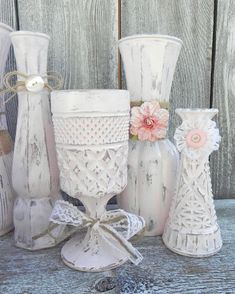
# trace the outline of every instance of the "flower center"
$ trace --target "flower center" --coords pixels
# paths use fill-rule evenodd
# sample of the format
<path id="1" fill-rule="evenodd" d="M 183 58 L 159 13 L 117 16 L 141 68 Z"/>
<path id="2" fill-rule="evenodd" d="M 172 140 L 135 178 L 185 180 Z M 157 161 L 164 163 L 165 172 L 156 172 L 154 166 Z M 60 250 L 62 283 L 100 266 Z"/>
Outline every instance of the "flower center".
<path id="1" fill-rule="evenodd" d="M 194 143 L 196 143 L 200 142 L 201 138 L 202 137 L 198 134 L 196 134 L 192 136 L 191 139 Z"/>
<path id="2" fill-rule="evenodd" d="M 151 118 L 147 118 L 145 121 L 145 123 L 149 126 L 153 124 L 153 120 Z"/>
<path id="3" fill-rule="evenodd" d="M 187 134 L 186 139 L 187 145 L 192 148 L 197 149 L 205 145 L 207 140 L 207 135 L 205 131 L 200 129 L 193 129 Z"/>
<path id="4" fill-rule="evenodd" d="M 147 129 L 148 128 L 153 128 L 153 127 L 156 123 L 156 121 L 151 117 L 147 117 L 144 119 L 144 123 Z"/>

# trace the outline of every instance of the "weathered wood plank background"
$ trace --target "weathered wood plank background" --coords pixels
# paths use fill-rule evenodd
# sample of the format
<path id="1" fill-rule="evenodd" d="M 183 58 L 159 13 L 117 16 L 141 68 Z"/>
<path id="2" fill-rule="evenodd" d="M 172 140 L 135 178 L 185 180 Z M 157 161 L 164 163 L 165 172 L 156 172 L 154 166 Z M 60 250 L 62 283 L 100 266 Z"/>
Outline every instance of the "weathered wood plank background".
<path id="1" fill-rule="evenodd" d="M 38 31 L 49 34 L 51 38 L 49 53 L 49 64 L 48 69 L 60 72 L 64 77 L 64 88 L 112 88 L 125 87 L 124 77 L 121 68 L 120 59 L 118 55 L 117 40 L 121 37 L 139 33 L 157 33 L 173 35 L 182 39 L 184 44 L 176 71 L 171 94 L 172 112 L 170 135 L 174 133 L 175 126 L 179 123 L 173 112 L 176 107 L 218 107 L 220 112 L 218 122 L 223 140 L 219 151 L 211 159 L 213 186 L 217 198 L 235 198 L 235 146 L 235 108 L 235 2 L 230 0 L 91 0 L 0 0 L 0 20 L 16 29 Z M 16 119 L 17 103 L 16 99 L 7 105 L 7 116 L 10 131 L 14 139 Z M 6 71 L 14 67 L 14 62 L 11 54 Z"/>

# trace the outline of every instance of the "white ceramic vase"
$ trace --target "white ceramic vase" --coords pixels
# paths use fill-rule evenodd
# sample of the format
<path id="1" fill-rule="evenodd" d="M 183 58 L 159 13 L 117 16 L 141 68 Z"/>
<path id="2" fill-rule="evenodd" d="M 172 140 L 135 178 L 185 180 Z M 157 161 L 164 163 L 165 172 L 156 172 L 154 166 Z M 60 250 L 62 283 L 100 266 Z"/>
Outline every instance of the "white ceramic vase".
<path id="1" fill-rule="evenodd" d="M 41 92 L 18 91 L 18 115 L 13 162 L 12 179 L 13 185 L 18 197 L 15 203 L 14 212 L 15 238 L 16 246 L 31 250 L 34 250 L 54 246 L 64 238 L 64 226 L 60 226 L 56 228 L 48 235 L 47 231 L 49 223 L 49 218 L 55 201 L 59 196 L 59 174 L 56 157 L 53 129 L 51 118 L 48 91 L 44 88 Z M 44 76 L 47 74 L 47 54 L 49 41 L 49 37 L 45 34 L 23 31 L 11 33 L 11 38 L 14 50 L 18 71 L 29 76 L 33 75 Z M 19 75 L 18 80 L 25 80 Z"/>
<path id="2" fill-rule="evenodd" d="M 15 197 L 11 182 L 11 173 L 13 154 L 13 147 L 11 139 L 7 129 L 7 125 L 6 121 L 4 100 L 4 96 L 2 96 L 0 106 L 0 164 L 0 222 L 0 236 L 5 234 L 13 229 L 13 209 Z M 0 22 L 0 79 L 1 77 L 0 86 L 1 89 L 3 85 L 2 80 L 11 43 L 9 34 L 14 30 L 12 28 Z"/>
<path id="3" fill-rule="evenodd" d="M 71 196 L 80 200 L 85 206 L 85 214 L 81 215 L 79 209 L 65 202 L 58 202 L 53 211 L 52 219 L 56 222 L 89 227 L 85 237 L 79 233 L 64 245 L 61 254 L 62 258 L 66 265 L 77 270 L 93 272 L 107 270 L 118 266 L 128 260 L 126 250 L 130 250 L 130 243 L 125 243 L 125 251 L 121 245 L 124 240 L 118 239 L 123 235 L 127 240 L 145 226 L 143 219 L 119 210 L 108 213 L 105 208 L 108 200 L 123 190 L 127 182 L 127 163 L 129 128 L 129 92 L 124 90 L 70 90 L 66 91 L 52 91 L 52 109 L 58 161 L 60 172 L 60 182 L 62 190 Z M 117 222 L 113 223 L 116 218 Z"/>
<path id="4" fill-rule="evenodd" d="M 168 220 L 164 230 L 163 239 L 166 246 L 171 250 L 182 255 L 197 257 L 204 257 L 212 255 L 219 251 L 222 246 L 222 242 L 220 230 L 217 222 L 216 213 L 214 206 L 210 175 L 209 156 L 213 151 L 218 149 L 220 140 L 219 132 L 214 121 L 210 120 L 218 113 L 218 109 L 177 109 L 176 111 L 183 120 L 182 124 L 177 129 L 175 135 L 175 139 L 178 150 L 181 152 L 179 176 L 178 176 L 176 192 L 173 199 Z"/>
<path id="5" fill-rule="evenodd" d="M 125 190 L 118 198 L 118 202 L 121 208 L 139 215 L 143 216 L 146 222 L 146 228 L 145 235 L 150 236 L 159 235 L 163 233 L 164 226 L 168 215 L 171 201 L 175 187 L 178 162 L 178 153 L 174 145 L 166 138 L 154 142 L 130 140 L 129 145 L 128 170 L 128 184 Z M 136 101 L 157 101 L 164 106 L 168 106 L 170 92 L 175 68 L 182 44 L 181 40 L 170 36 L 154 35 L 138 35 L 124 38 L 119 41 L 119 47 L 123 61 L 126 80 L 132 103 Z"/>

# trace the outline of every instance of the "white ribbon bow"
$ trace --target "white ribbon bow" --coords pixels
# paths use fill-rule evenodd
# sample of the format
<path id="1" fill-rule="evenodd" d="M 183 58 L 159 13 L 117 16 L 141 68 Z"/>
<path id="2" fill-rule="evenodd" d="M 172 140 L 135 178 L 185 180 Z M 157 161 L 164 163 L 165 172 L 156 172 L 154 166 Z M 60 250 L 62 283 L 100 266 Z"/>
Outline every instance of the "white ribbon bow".
<path id="1" fill-rule="evenodd" d="M 127 241 L 129 239 L 145 228 L 145 222 L 143 218 L 130 213 L 128 213 L 120 209 L 108 211 L 104 212 L 99 219 L 95 219 L 90 217 L 86 214 L 81 211 L 75 206 L 68 202 L 61 200 L 56 201 L 56 202 L 51 215 L 50 220 L 51 221 L 58 224 L 71 225 L 82 228 L 85 227 L 90 227 L 92 231 L 97 233 L 107 242 L 109 246 L 115 246 L 117 250 L 122 252 L 131 262 L 137 265 L 143 258 L 139 251 L 133 247 L 131 243 Z M 116 242 L 110 242 L 111 240 Z"/>

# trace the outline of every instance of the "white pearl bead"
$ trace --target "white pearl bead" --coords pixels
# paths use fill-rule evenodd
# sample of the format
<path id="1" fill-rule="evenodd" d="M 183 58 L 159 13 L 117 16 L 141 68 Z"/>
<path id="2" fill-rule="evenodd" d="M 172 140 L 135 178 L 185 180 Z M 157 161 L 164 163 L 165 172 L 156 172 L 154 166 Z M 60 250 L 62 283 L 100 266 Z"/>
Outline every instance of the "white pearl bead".
<path id="1" fill-rule="evenodd" d="M 42 77 L 40 76 L 39 76 L 33 75 L 35 76 L 31 76 L 26 79 L 25 84 L 26 89 L 30 92 L 36 93 L 41 91 L 44 88 L 45 84 L 45 83 Z"/>

